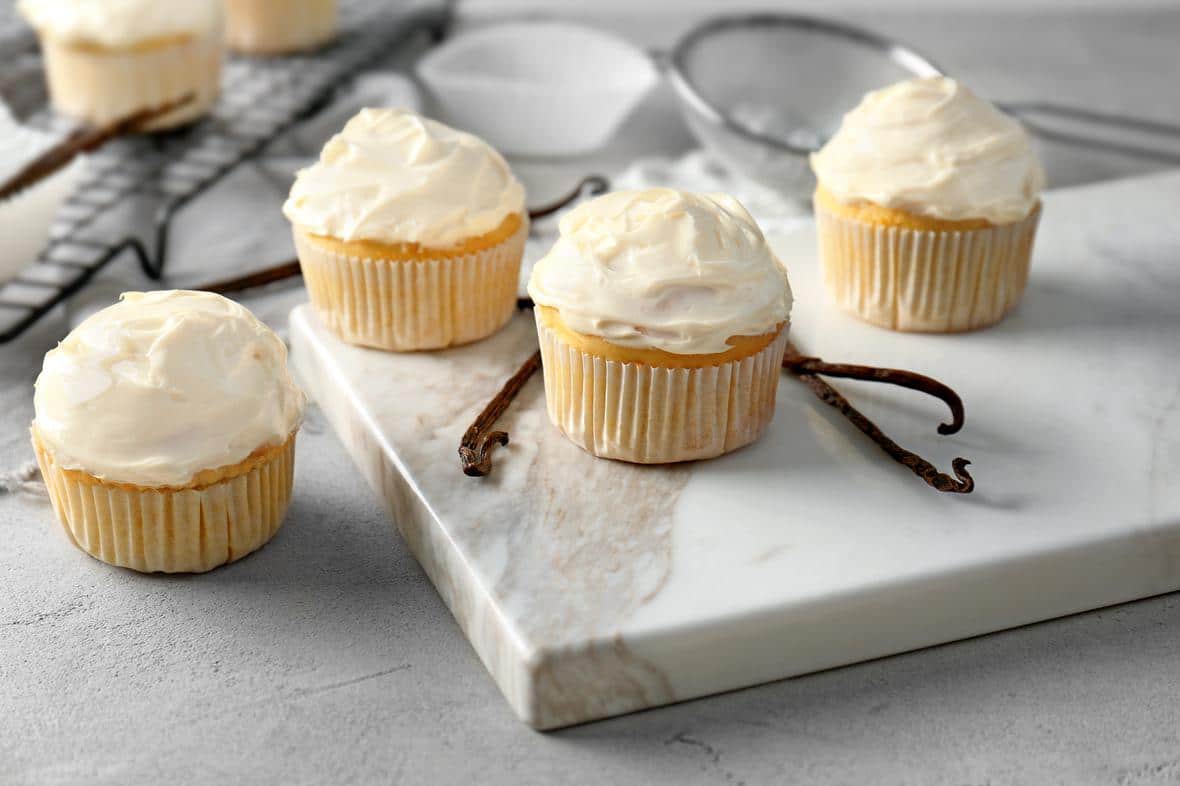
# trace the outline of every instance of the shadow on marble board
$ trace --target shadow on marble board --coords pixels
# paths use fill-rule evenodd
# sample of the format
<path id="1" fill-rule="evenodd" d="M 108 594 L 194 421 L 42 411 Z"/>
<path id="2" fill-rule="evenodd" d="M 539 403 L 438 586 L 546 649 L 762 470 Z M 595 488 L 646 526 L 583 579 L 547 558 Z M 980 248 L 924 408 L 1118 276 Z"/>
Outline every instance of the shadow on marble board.
<path id="1" fill-rule="evenodd" d="M 964 388 L 954 375 L 940 380 L 959 392 L 963 401 L 965 417 L 962 429 L 953 435 L 940 435 L 937 430 L 939 424 L 950 424 L 950 411 L 941 401 L 915 392 L 884 385 L 845 379 L 833 379 L 829 382 L 860 411 L 899 443 L 918 452 L 927 451 L 938 455 L 982 449 L 1010 454 L 1026 453 L 1030 447 L 993 422 L 989 422 L 977 414 L 983 405 L 1006 393 L 1004 389 L 980 388 Z M 841 429 L 874 451 L 880 450 L 836 412 L 813 399 L 808 391 L 790 375 L 783 375 L 778 395 L 793 400 L 797 397 L 816 412 L 831 415 L 830 422 L 848 427 Z"/>
<path id="2" fill-rule="evenodd" d="M 780 382 L 778 410 L 772 427 L 777 433 L 768 445 L 736 452 L 719 462 L 723 472 L 745 475 L 767 473 L 767 483 L 773 483 L 783 472 L 844 474 L 849 489 L 864 491 L 885 483 L 919 501 L 936 493 L 904 466 L 886 457 L 882 450 L 833 409 L 817 401 L 806 387 L 785 374 Z M 834 385 L 862 412 L 902 446 L 921 455 L 949 474 L 951 459 L 961 456 L 970 459 L 977 454 L 1049 456 L 1048 450 L 1011 439 L 996 425 L 972 416 L 971 397 L 965 402 L 966 420 L 962 431 L 952 436 L 941 436 L 935 431 L 938 424 L 949 419 L 948 414 L 907 391 L 883 390 L 879 386 L 861 385 L 845 380 L 833 380 Z M 945 495 L 956 503 L 1009 511 L 1021 510 L 1029 501 L 1028 494 L 992 488 L 982 481 L 971 495 Z M 975 465 L 971 471 L 978 474 L 987 465 Z"/>
<path id="3" fill-rule="evenodd" d="M 1001 334 L 1019 335 L 1025 333 L 1083 332 L 1107 335 L 1120 332 L 1171 331 L 1180 336 L 1180 311 L 1175 302 L 1174 293 L 1180 292 L 1180 265 L 1168 274 L 1161 275 L 1155 280 L 1127 281 L 1125 286 L 1098 287 L 1089 282 L 1057 274 L 1038 274 L 1034 269 L 1024 298 L 1017 310 L 993 330 Z M 1155 290 L 1133 295 L 1135 288 Z M 1147 274 L 1143 267 L 1135 267 L 1136 273 Z"/>

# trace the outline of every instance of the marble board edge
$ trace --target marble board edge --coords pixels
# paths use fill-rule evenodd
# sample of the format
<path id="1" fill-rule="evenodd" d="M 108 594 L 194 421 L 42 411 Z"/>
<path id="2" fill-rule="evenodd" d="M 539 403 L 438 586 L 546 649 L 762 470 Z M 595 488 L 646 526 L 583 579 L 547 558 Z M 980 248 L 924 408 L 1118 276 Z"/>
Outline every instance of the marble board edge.
<path id="1" fill-rule="evenodd" d="M 1180 525 L 1154 529 L 958 572 L 926 576 L 827 598 L 825 602 L 768 611 L 623 640 L 617 636 L 551 650 L 522 641 L 497 605 L 493 591 L 466 574 L 465 560 L 374 423 L 341 384 L 331 351 L 315 333 L 323 330 L 307 305 L 291 312 L 292 364 L 381 501 L 517 716 L 536 729 L 552 729 L 936 645 L 1180 589 L 1180 567 L 1166 561 L 1160 572 L 1143 571 L 1145 552 L 1180 553 Z M 665 674 L 670 663 L 677 663 L 678 679 Z"/>

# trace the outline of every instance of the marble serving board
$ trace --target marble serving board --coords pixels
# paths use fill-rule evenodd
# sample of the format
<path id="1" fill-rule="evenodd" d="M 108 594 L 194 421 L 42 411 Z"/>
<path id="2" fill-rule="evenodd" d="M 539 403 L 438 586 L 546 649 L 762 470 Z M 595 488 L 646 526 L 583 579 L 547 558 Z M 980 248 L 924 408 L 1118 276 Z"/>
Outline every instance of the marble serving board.
<path id="1" fill-rule="evenodd" d="M 792 330 L 800 349 L 826 359 L 907 368 L 935 376 L 957 389 L 966 403 L 966 427 L 954 437 L 936 435 L 942 405 L 916 394 L 858 382 L 833 382 L 896 440 L 948 470 L 952 457 L 966 456 L 979 486 L 970 496 L 937 493 L 894 462 L 793 378 L 783 376 L 774 424 L 758 444 L 720 459 L 681 466 L 641 467 L 592 458 L 564 440 L 547 421 L 540 378 L 531 382 L 502 422 L 512 439 L 486 479 L 461 474 L 456 447 L 476 413 L 536 346 L 530 315 L 523 314 L 485 343 L 444 352 L 396 355 L 349 347 L 332 338 L 306 305 L 291 314 L 294 365 L 520 718 L 538 728 L 558 727 L 959 639 L 1180 588 L 1180 235 L 1174 220 L 1180 175 L 1169 175 L 1049 194 L 1028 292 L 1022 307 L 998 328 L 964 336 L 897 335 L 862 324 L 824 305 L 811 229 L 773 240 L 790 271 L 797 299 Z"/>

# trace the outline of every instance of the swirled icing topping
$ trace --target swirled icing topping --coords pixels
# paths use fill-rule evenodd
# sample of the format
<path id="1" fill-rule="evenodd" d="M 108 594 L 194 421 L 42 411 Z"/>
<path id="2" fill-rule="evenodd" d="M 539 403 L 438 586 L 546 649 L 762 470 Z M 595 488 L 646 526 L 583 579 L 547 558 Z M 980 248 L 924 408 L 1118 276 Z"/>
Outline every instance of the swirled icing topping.
<path id="1" fill-rule="evenodd" d="M 112 48 L 125 47 L 153 39 L 175 35 L 196 34 L 209 34 L 220 31 L 222 23 L 222 0 L 182 0 L 178 2 L 163 2 L 159 0 L 19 0 L 18 7 L 25 19 L 41 33 L 63 41 L 94 44 Z"/>
<path id="2" fill-rule="evenodd" d="M 283 211 L 293 223 L 312 233 L 347 241 L 363 240 L 390 243 L 416 243 L 426 247 L 446 248 L 495 230 L 509 215 L 524 213 L 524 190 L 502 156 L 481 139 L 403 109 L 367 109 L 356 115 L 326 144 L 317 163 L 298 173 Z"/>
<path id="3" fill-rule="evenodd" d="M 726 351 L 730 337 L 766 334 L 788 319 L 793 298 L 784 266 L 772 253 L 755 221 L 739 202 L 726 194 L 698 194 L 666 189 L 613 192 L 578 206 L 561 220 L 559 241 L 535 266 L 527 290 L 536 303 L 556 309 L 566 327 L 625 347 L 658 349 L 679 354 L 714 354 Z"/>
<path id="4" fill-rule="evenodd" d="M 124 294 L 119 302 L 87 318 L 47 355 L 35 386 L 35 426 L 38 436 L 64 468 L 80 470 L 106 480 L 151 487 L 184 486 L 199 472 L 242 462 L 256 449 L 284 443 L 301 422 L 306 398 L 292 380 L 286 365 L 287 351 L 280 338 L 242 306 L 215 294 L 174 290 Z"/>
<path id="5" fill-rule="evenodd" d="M 868 202 L 914 214 L 949 220 L 985 219 L 999 225 L 1024 219 L 1036 205 L 1044 185 L 1044 173 L 1033 152 L 1030 137 L 1020 123 L 951 78 L 937 77 L 905 81 L 867 94 L 856 108 L 846 114 L 838 133 L 810 160 L 820 185 L 842 203 Z"/>

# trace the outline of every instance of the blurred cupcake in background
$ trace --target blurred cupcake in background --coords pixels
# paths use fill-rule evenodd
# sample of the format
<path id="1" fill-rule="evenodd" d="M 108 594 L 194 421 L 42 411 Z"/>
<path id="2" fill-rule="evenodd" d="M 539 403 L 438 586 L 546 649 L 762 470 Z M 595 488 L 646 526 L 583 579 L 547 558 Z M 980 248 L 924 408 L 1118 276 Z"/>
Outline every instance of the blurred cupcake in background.
<path id="1" fill-rule="evenodd" d="M 298 173 L 283 211 L 293 226 L 295 243 L 312 306 L 324 324 L 348 343 L 394 351 L 437 349 L 479 340 L 501 329 L 515 310 L 520 269 L 528 227 L 524 190 L 501 155 L 478 138 L 403 109 L 364 109 L 325 145 L 318 162 Z"/>
<path id="2" fill-rule="evenodd" d="M 338 0 L 224 0 L 226 19 L 226 42 L 231 49 L 245 54 L 274 55 L 310 50 L 325 45 L 335 37 L 337 29 Z"/>
<path id="3" fill-rule="evenodd" d="M 529 283 L 541 349 L 548 414 L 556 427 L 577 445 L 596 456 L 640 463 L 665 463 L 715 457 L 755 441 L 772 420 L 793 299 L 785 268 L 771 251 L 753 218 L 732 196 L 654 189 L 610 193 L 577 207 L 561 220 L 559 241 L 535 266 Z"/>
<path id="4" fill-rule="evenodd" d="M 811 160 L 818 182 L 814 198 L 823 276 L 829 295 L 844 309 L 873 324 L 900 331 L 953 332 L 972 330 L 996 323 L 1018 305 L 1027 282 L 1045 177 L 1025 129 L 1015 120 L 952 79 L 939 77 L 907 81 L 867 94 L 859 105 L 846 115 L 838 132 Z"/>
<path id="5" fill-rule="evenodd" d="M 120 301 L 88 318 L 47 354 L 35 387 L 32 440 L 55 512 L 71 542 L 87 553 L 107 563 L 145 572 L 202 572 L 238 559 L 267 543 L 282 523 L 292 492 L 295 436 L 303 416 L 305 398 L 290 377 L 284 343 L 243 307 L 220 296 L 202 292 L 164 291 L 124 294 Z"/>
<path id="6" fill-rule="evenodd" d="M 180 2 L 161 2 L 157 0 L 19 0 L 19 10 L 39 34 L 52 103 L 58 112 L 95 125 L 103 125 L 141 110 L 157 107 L 191 94 L 193 101 L 147 126 L 150 130 L 171 128 L 194 120 L 204 114 L 218 97 L 223 44 L 221 0 L 184 0 Z"/>

